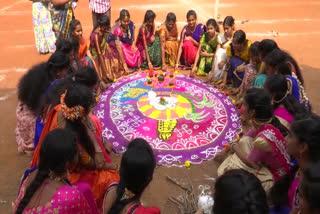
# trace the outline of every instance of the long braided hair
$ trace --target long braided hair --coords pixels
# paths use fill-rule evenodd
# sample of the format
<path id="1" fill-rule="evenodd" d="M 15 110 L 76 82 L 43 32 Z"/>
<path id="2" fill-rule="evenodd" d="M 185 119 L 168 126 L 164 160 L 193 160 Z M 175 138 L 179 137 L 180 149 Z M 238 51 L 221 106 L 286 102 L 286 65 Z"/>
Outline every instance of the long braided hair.
<path id="1" fill-rule="evenodd" d="M 273 107 L 271 103 L 271 98 L 269 94 L 263 89 L 259 88 L 252 88 L 248 89 L 244 99 L 248 106 L 250 112 L 254 110 L 255 114 L 255 120 L 262 123 L 270 120 L 271 118 L 271 124 L 279 130 L 284 137 L 287 136 L 288 132 L 287 130 L 274 115 L 273 112 Z"/>
<path id="2" fill-rule="evenodd" d="M 64 101 L 67 108 L 71 108 L 79 106 L 85 109 L 83 113 L 85 116 L 89 114 L 91 109 L 95 103 L 93 95 L 90 89 L 83 85 L 78 83 L 74 83 L 74 84 L 69 86 L 65 95 Z M 89 135 L 86 127 L 83 121 L 82 115 L 74 119 L 70 119 L 66 118 L 66 129 L 70 131 L 76 135 L 78 141 L 85 149 L 93 160 L 95 157 L 95 150 L 94 145 Z"/>
<path id="3" fill-rule="evenodd" d="M 265 88 L 270 94 L 274 96 L 273 99 L 274 99 L 273 108 L 274 110 L 278 108 L 282 104 L 288 112 L 294 116 L 294 119 L 302 119 L 309 115 L 308 114 L 304 107 L 288 92 L 288 87 L 287 80 L 284 76 L 280 74 L 276 74 L 276 75 L 269 76 L 266 80 L 265 84 Z"/>
<path id="4" fill-rule="evenodd" d="M 66 163 L 73 161 L 75 157 L 78 152 L 77 148 L 76 139 L 74 135 L 67 131 L 62 129 L 55 129 L 49 133 L 45 138 L 40 150 L 40 159 L 37 173 L 34 179 L 27 188 L 25 193 L 18 206 L 15 214 L 21 214 L 27 206 L 34 194 L 42 184 L 46 178 L 48 178 L 50 171 L 58 175 L 63 175 L 66 171 Z"/>

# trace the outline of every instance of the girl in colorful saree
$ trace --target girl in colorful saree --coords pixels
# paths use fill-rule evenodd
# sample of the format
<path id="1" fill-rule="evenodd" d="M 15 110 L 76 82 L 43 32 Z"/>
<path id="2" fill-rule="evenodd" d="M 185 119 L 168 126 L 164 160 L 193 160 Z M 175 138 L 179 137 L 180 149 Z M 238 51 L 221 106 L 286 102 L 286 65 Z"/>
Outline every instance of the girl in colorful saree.
<path id="1" fill-rule="evenodd" d="M 227 47 L 231 44 L 233 36 L 235 29 L 235 21 L 233 17 L 231 16 L 226 16 L 223 22 L 224 33 L 218 35 L 217 37 L 217 41 L 218 43 L 214 59 L 214 65 L 212 65 L 212 70 L 210 74 L 210 77 L 209 82 L 214 81 L 218 81 L 222 79 L 223 78 L 224 68 L 225 66 L 221 67 L 218 66 L 220 62 L 225 60 L 228 58 L 226 52 Z"/>
<path id="2" fill-rule="evenodd" d="M 290 94 L 288 90 L 288 86 L 286 78 L 280 74 L 275 75 L 267 77 L 265 84 L 265 88 L 269 93 L 272 99 L 274 114 L 285 127 L 289 130 L 291 123 L 295 120 L 303 119 L 307 116 L 307 112 L 303 106 Z"/>
<path id="3" fill-rule="evenodd" d="M 79 20 L 75 19 L 73 19 L 70 24 L 69 31 L 69 39 L 72 41 L 76 40 L 79 44 L 79 49 L 77 55 L 76 55 L 80 65 L 84 66 L 88 66 L 93 67 L 92 58 L 91 54 L 88 47 L 90 45 L 89 44 L 88 40 L 83 37 L 83 31 L 82 26 Z"/>
<path id="4" fill-rule="evenodd" d="M 154 156 L 152 149 L 148 143 L 143 139 L 137 138 L 130 142 L 127 151 L 123 155 L 121 160 L 120 171 L 120 181 L 117 190 L 116 198 L 115 203 L 111 204 L 104 202 L 105 208 L 103 213 L 108 214 L 153 214 L 160 214 L 159 208 L 155 207 L 144 207 L 140 200 L 142 194 L 152 180 L 154 171 L 156 164 Z"/>
<path id="5" fill-rule="evenodd" d="M 59 213 L 64 214 L 86 212 L 84 213 L 97 214 L 98 210 L 91 191 L 89 185 L 82 183 L 77 186 L 72 186 L 67 178 L 68 171 L 72 169 L 77 163 L 79 158 L 76 137 L 69 131 L 61 129 L 55 129 L 46 136 L 41 146 L 40 155 L 40 161 L 38 166 L 29 171 L 30 172 L 22 181 L 17 199 L 13 202 L 14 214 L 31 213 L 43 214 L 46 213 Z"/>
<path id="6" fill-rule="evenodd" d="M 116 168 L 115 164 L 111 163 L 111 160 L 107 153 L 111 151 L 110 145 L 102 139 L 102 127 L 101 123 L 97 117 L 90 113 L 92 107 L 95 102 L 92 92 L 88 87 L 78 84 L 73 84 L 67 89 L 66 93 L 61 96 L 60 104 L 55 107 L 49 114 L 44 128 L 39 141 L 39 146 L 48 132 L 56 128 L 64 128 L 75 134 L 77 138 L 80 160 L 76 168 L 70 172 L 68 178 L 72 184 L 80 182 L 84 182 L 89 184 L 93 192 L 95 200 L 99 208 L 101 208 L 104 194 L 107 191 L 115 191 L 113 184 L 119 181 L 119 176 L 115 170 Z M 39 151 L 35 150 L 33 158 L 33 166 L 39 162 Z"/>
<path id="7" fill-rule="evenodd" d="M 18 145 L 18 152 L 31 154 L 36 146 L 34 143 L 35 133 L 35 129 L 37 118 L 37 116 L 41 110 L 41 107 L 44 96 L 50 91 L 51 87 L 67 75 L 67 72 L 70 65 L 68 56 L 60 51 L 56 51 L 49 59 L 48 62 L 39 64 L 31 68 L 21 79 L 18 86 L 18 96 L 19 102 L 17 106 L 16 112 L 17 120 L 15 132 L 16 136 L 16 141 Z"/>
<path id="8" fill-rule="evenodd" d="M 248 89 L 251 88 L 252 83 L 256 77 L 257 75 L 257 71 L 258 71 L 261 64 L 261 62 L 258 55 L 258 48 L 259 42 L 255 41 L 257 42 L 252 43 L 252 44 L 249 49 L 249 57 L 250 59 L 249 64 L 248 64 L 245 66 L 244 75 L 241 85 L 237 88 L 234 89 L 230 91 L 232 95 L 233 94 L 237 94 L 237 99 L 240 100 L 242 99 Z"/>
<path id="9" fill-rule="evenodd" d="M 96 93 L 97 88 L 98 84 L 98 77 L 95 71 L 91 67 L 85 66 L 80 68 L 75 72 L 68 75 L 62 80 L 57 83 L 58 84 L 53 85 L 44 98 L 43 101 L 40 112 L 41 112 L 37 119 L 36 124 L 34 141 L 35 149 L 39 140 L 46 121 L 47 114 L 57 105 L 60 104 L 60 98 L 62 94 L 66 91 L 68 87 L 75 83 L 82 84 L 90 88 Z"/>
<path id="10" fill-rule="evenodd" d="M 220 62 L 218 66 L 221 68 L 225 65 L 226 65 L 225 72 L 224 71 L 223 81 L 220 85 L 221 88 L 224 88 L 228 81 L 232 82 L 232 83 L 235 87 L 239 87 L 241 85 L 243 77 L 244 77 L 245 65 L 249 63 L 249 49 L 251 45 L 251 41 L 247 40 L 245 32 L 241 30 L 237 30 L 234 34 L 232 41 L 232 43 L 227 47 L 226 51 L 228 58 L 228 59 Z"/>
<path id="11" fill-rule="evenodd" d="M 67 39 L 68 37 L 69 28 L 70 22 L 74 19 L 73 4 L 74 0 L 50 0 L 50 7 L 49 5 L 50 10 L 53 28 L 54 34 L 55 32 L 56 39 Z"/>
<path id="12" fill-rule="evenodd" d="M 142 63 L 141 67 L 143 68 L 147 68 L 151 69 L 156 68 L 160 68 L 162 64 L 161 59 L 161 51 L 160 38 L 157 36 L 155 36 L 155 24 L 154 22 L 156 15 L 152 10 L 147 10 L 146 14 L 145 15 L 143 23 L 140 28 L 139 31 L 136 42 L 137 47 L 140 52 Z"/>
<path id="13" fill-rule="evenodd" d="M 252 87 L 264 88 L 264 84 L 267 77 L 266 67 L 264 61 L 263 61 L 266 56 L 275 49 L 278 49 L 278 45 L 277 44 L 274 40 L 269 39 L 265 39 L 261 41 L 258 46 L 258 53 L 261 64 L 259 68 L 258 73 L 256 77 L 252 83 Z"/>
<path id="14" fill-rule="evenodd" d="M 135 25 L 130 19 L 130 15 L 128 10 L 124 9 L 120 10 L 120 15 L 114 26 L 112 28 L 108 40 L 109 44 L 112 40 L 116 44 L 118 52 L 119 52 L 122 63 L 127 65 L 127 67 L 135 69 L 141 66 L 141 58 L 140 53 L 136 47 L 135 44 L 135 34 L 134 36 L 135 29 Z"/>
<path id="15" fill-rule="evenodd" d="M 252 88 L 247 91 L 243 104 L 243 117 L 252 122 L 250 130 L 237 142 L 233 142 L 228 148 L 230 152 L 227 157 L 218 168 L 218 175 L 221 175 L 225 172 L 232 169 L 243 169 L 254 174 L 258 177 L 266 191 L 270 189 L 275 181 L 276 181 L 283 175 L 287 174 L 289 171 L 289 156 L 286 150 L 286 145 L 284 137 L 287 133 L 287 129 L 283 126 L 281 124 L 278 119 L 274 117 L 271 101 L 269 94 L 262 89 Z"/>
<path id="16" fill-rule="evenodd" d="M 264 58 L 264 62 L 266 66 L 267 74 L 270 75 L 277 73 L 279 73 L 286 76 L 286 78 L 288 82 L 289 87 L 288 89 L 290 94 L 292 94 L 297 100 L 300 104 L 304 105 L 307 110 L 310 110 L 310 103 L 303 86 L 303 80 L 299 67 L 294 59 L 287 53 L 279 49 L 275 49 Z"/>
<path id="17" fill-rule="evenodd" d="M 196 74 L 202 76 L 207 76 L 208 74 L 212 69 L 213 61 L 217 47 L 218 43 L 217 38 L 217 36 L 219 32 L 219 28 L 215 20 L 213 19 L 209 19 L 206 24 L 207 32 L 206 32 L 201 36 L 200 43 L 192 70 L 192 74 Z"/>
<path id="18" fill-rule="evenodd" d="M 119 53 L 114 40 L 109 43 L 108 40 L 110 33 L 110 26 L 109 28 L 110 21 L 108 16 L 103 16 L 98 19 L 98 27 L 91 33 L 90 40 L 90 46 L 89 48 L 94 61 L 95 68 L 99 76 L 105 83 L 109 83 L 122 76 L 129 73 L 129 71 L 126 63 L 124 63 L 121 57 L 121 51 L 119 55 Z"/>
<path id="19" fill-rule="evenodd" d="M 56 50 L 55 44 L 56 38 L 54 33 L 52 29 L 52 25 L 51 16 L 50 12 L 48 8 L 48 1 L 42 0 L 32 0 L 33 4 L 32 5 L 33 27 L 34 29 L 35 43 L 37 51 L 41 54 L 45 54 L 49 52 L 52 53 Z"/>
<path id="20" fill-rule="evenodd" d="M 204 32 L 206 32 L 206 27 L 202 24 L 201 23 L 197 24 L 197 15 L 195 11 L 193 10 L 189 10 L 186 16 L 188 24 L 184 26 L 184 27 L 181 32 L 179 49 L 178 50 L 177 59 L 175 67 L 175 69 L 178 69 L 181 61 L 185 67 L 185 69 L 191 69 L 191 64 L 192 66 L 195 62 L 196 55 L 200 44 L 200 39 Z M 181 56 L 182 54 L 182 58 L 181 60 Z"/>
<path id="21" fill-rule="evenodd" d="M 296 159 L 297 164 L 292 167 L 291 173 L 283 177 L 276 183 L 272 189 L 271 193 L 276 194 L 283 196 L 282 201 L 291 208 L 291 214 L 295 214 L 300 213 L 299 210 L 303 205 L 300 197 L 301 193 L 299 188 L 300 182 L 305 178 L 303 173 L 309 165 L 319 163 L 320 159 L 320 117 L 316 115 L 311 115 L 301 120 L 296 120 L 291 124 L 289 132 L 287 139 L 287 151 L 292 157 Z M 302 191 L 302 195 L 304 194 Z"/>
<path id="22" fill-rule="evenodd" d="M 176 24 L 176 15 L 171 12 L 167 14 L 167 15 L 165 23 L 164 23 L 159 27 L 158 32 L 160 38 L 162 63 L 162 70 L 166 71 L 165 70 L 170 67 L 174 68 L 177 56 L 178 47 L 179 45 L 178 36 L 178 32 Z"/>

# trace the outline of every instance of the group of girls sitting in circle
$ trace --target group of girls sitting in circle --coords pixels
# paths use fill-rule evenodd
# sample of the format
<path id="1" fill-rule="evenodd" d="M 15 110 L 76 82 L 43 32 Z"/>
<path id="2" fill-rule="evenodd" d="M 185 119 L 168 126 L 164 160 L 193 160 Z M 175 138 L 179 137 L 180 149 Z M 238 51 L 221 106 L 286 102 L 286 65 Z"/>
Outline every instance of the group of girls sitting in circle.
<path id="1" fill-rule="evenodd" d="M 158 207 L 144 207 L 141 201 L 141 197 L 145 190 L 152 180 L 156 164 L 152 149 L 144 139 L 136 139 L 130 142 L 128 149 L 122 156 L 117 183 L 110 184 L 102 196 L 102 204 L 98 205 L 89 180 L 94 174 L 88 176 L 87 180 L 80 180 L 76 182 L 69 181 L 71 174 L 85 170 L 87 173 L 90 169 L 81 164 L 83 160 L 81 153 L 82 144 L 78 136 L 66 128 L 57 128 L 48 133 L 44 139 L 40 151 L 40 157 L 38 165 L 27 171 L 22 181 L 17 199 L 13 203 L 15 213 L 89 213 L 130 214 L 134 213 L 143 214 L 157 214 L 162 213 Z M 320 164 L 319 160 L 320 148 L 319 143 L 320 131 L 320 117 L 313 114 L 304 119 L 293 122 L 288 132 L 287 150 L 291 157 L 296 159 L 297 163 L 273 184 L 270 190 L 266 191 L 267 183 L 272 183 L 273 178 L 262 181 L 261 177 L 266 171 L 262 165 L 256 164 L 255 173 L 247 168 L 237 167 L 228 170 L 218 177 L 214 185 L 214 204 L 212 210 L 214 214 L 222 214 L 226 213 L 235 214 L 241 213 L 268 214 L 296 213 L 307 214 L 316 214 L 320 212 L 318 200 L 320 196 Z M 264 93 L 258 89 L 256 95 L 261 94 L 260 101 Z M 195 214 L 204 214 L 203 210 L 199 209 Z M 234 154 L 238 154 L 238 149 L 234 146 Z M 268 149 L 266 144 L 263 149 Z M 260 167 L 261 172 L 257 169 Z"/>
<path id="2" fill-rule="evenodd" d="M 188 24 L 182 30 L 179 43 L 175 15 L 169 12 L 166 22 L 155 31 L 155 12 L 148 10 L 136 40 L 134 34 L 134 25 L 127 10 L 122 10 L 116 23 L 110 30 L 108 17 L 103 17 L 98 20 L 98 27 L 92 31 L 89 44 L 83 37 L 81 23 L 74 19 L 70 25 L 70 40 L 57 40 L 56 50 L 50 57 L 48 61 L 34 66 L 20 80 L 18 88 L 18 97 L 16 137 L 19 151 L 33 155 L 32 164 L 23 177 L 18 196 L 13 204 L 15 213 L 97 213 L 120 214 L 161 213 L 158 207 L 144 207 L 141 201 L 142 194 L 152 180 L 156 164 L 152 149 L 144 139 L 136 139 L 129 143 L 128 149 L 122 156 L 120 167 L 111 158 L 112 146 L 102 138 L 102 124 L 92 111 L 96 103 L 99 91 L 105 89 L 105 84 L 131 72 L 138 67 L 153 69 L 191 69 L 191 74 L 208 75 L 207 81 L 223 88 L 230 82 L 234 88 L 230 91 L 236 98 L 244 130 L 237 139 L 229 144 L 216 156 L 215 161 L 220 162 L 218 170 L 218 178 L 214 185 L 214 202 L 213 210 L 214 214 L 231 213 L 292 213 L 313 214 L 320 213 L 320 207 L 318 201 L 320 197 L 320 117 L 313 113 L 304 89 L 304 82 L 298 63 L 286 52 L 280 49 L 275 41 L 268 39 L 251 43 L 243 30 L 235 31 L 234 20 L 230 15 L 223 22 L 224 34 L 218 34 L 220 28 L 214 19 L 209 19 L 206 26 L 197 23 L 196 13 L 192 10 L 187 13 Z M 196 213 L 203 213 L 201 209 Z"/>

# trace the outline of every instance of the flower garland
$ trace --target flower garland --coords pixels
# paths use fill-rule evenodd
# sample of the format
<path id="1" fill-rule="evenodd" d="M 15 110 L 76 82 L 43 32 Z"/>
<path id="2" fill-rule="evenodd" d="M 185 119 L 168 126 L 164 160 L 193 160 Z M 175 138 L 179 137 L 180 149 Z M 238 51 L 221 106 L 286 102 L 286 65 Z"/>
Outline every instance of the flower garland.
<path id="1" fill-rule="evenodd" d="M 85 110 L 83 106 L 77 105 L 72 107 L 68 107 L 65 103 L 65 97 L 66 91 L 65 93 L 61 95 L 61 100 L 60 98 L 61 106 L 61 111 L 65 119 L 67 119 L 73 121 L 83 118 L 85 115 Z"/>

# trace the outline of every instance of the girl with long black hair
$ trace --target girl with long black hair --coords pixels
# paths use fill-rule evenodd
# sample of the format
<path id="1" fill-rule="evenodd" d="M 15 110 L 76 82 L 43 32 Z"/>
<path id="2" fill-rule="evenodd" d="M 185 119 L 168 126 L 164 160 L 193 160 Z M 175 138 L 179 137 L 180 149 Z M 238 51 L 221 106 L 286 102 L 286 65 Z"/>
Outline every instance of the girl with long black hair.
<path id="1" fill-rule="evenodd" d="M 37 167 L 32 169 L 30 174 L 22 181 L 18 196 L 13 205 L 15 214 L 30 213 L 52 213 L 56 212 L 68 214 L 69 213 L 77 213 L 84 212 L 93 214 L 97 214 L 98 210 L 94 202 L 89 185 L 83 183 L 78 186 L 72 186 L 67 178 L 68 172 L 78 163 L 78 155 L 77 140 L 75 136 L 69 131 L 61 129 L 55 129 L 46 136 L 40 150 L 40 161 Z M 86 194 L 81 193 L 85 190 Z"/>
<path id="2" fill-rule="evenodd" d="M 156 207 L 145 207 L 141 205 L 140 198 L 145 189 L 149 184 L 151 182 L 156 164 L 154 156 L 152 149 L 148 143 L 144 140 L 139 138 L 133 140 L 129 145 L 127 151 L 123 154 L 120 167 L 120 180 L 119 184 L 117 188 L 116 201 L 112 204 L 106 202 L 104 205 L 104 214 L 118 214 L 123 213 L 127 214 L 131 213 L 140 214 L 159 214 L 160 210 Z M 107 193 L 106 198 L 109 197 Z"/>
<path id="3" fill-rule="evenodd" d="M 111 160 L 107 152 L 111 152 L 109 144 L 102 139 L 102 127 L 101 123 L 97 117 L 91 114 L 92 108 L 95 104 L 95 100 L 91 90 L 87 87 L 76 83 L 68 87 L 65 94 L 61 96 L 61 103 L 54 108 L 47 117 L 47 121 L 41 135 L 37 149 L 34 153 L 32 166 L 38 164 L 39 160 L 39 153 L 38 149 L 47 133 L 53 129 L 58 128 L 65 128 L 76 135 L 79 150 L 80 160 L 75 170 L 71 171 L 68 177 L 71 183 L 84 182 L 88 183 L 92 189 L 96 201 L 99 208 L 102 206 L 102 202 L 105 191 L 115 191 L 115 190 L 112 184 L 119 181 L 119 175 L 115 170 L 117 167 Z"/>
<path id="4" fill-rule="evenodd" d="M 15 131 L 16 135 L 16 141 L 18 145 L 18 152 L 25 153 L 32 153 L 34 147 L 33 143 L 34 135 L 34 130 L 36 119 L 36 117 L 40 111 L 41 105 L 44 97 L 47 92 L 53 85 L 66 76 L 69 66 L 69 59 L 67 55 L 61 52 L 57 51 L 52 55 L 46 63 L 41 63 L 33 67 L 23 76 L 19 82 L 18 87 L 18 98 L 19 102 L 16 111 L 17 118 L 17 122 Z"/>
<path id="5" fill-rule="evenodd" d="M 223 173 L 232 169 L 244 169 L 256 175 L 260 180 L 265 190 L 269 190 L 275 181 L 285 174 L 289 172 L 289 156 L 286 150 L 286 143 L 284 138 L 287 134 L 287 130 L 273 114 L 273 108 L 271 104 L 271 99 L 268 93 L 264 89 L 252 88 L 246 92 L 243 104 L 243 115 L 246 120 L 251 122 L 251 129 L 241 138 L 232 143 L 229 147 L 229 151 L 231 152 L 218 168 L 218 175 L 222 175 Z"/>

